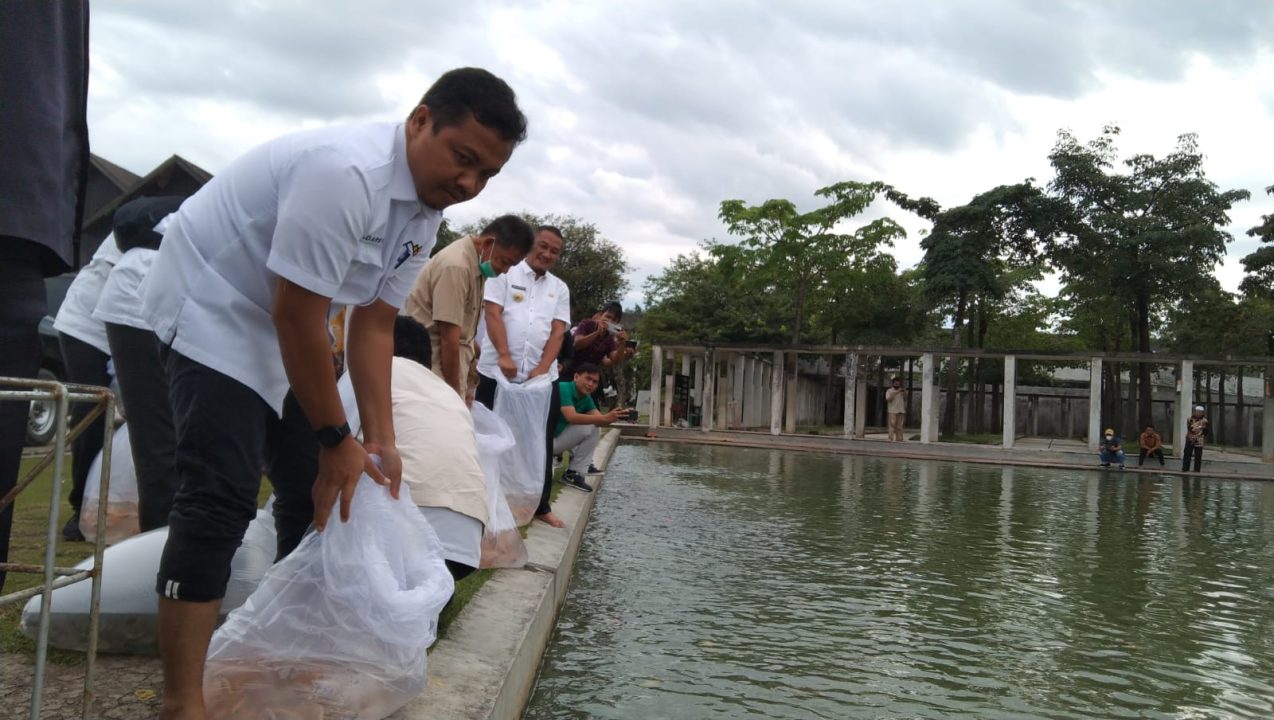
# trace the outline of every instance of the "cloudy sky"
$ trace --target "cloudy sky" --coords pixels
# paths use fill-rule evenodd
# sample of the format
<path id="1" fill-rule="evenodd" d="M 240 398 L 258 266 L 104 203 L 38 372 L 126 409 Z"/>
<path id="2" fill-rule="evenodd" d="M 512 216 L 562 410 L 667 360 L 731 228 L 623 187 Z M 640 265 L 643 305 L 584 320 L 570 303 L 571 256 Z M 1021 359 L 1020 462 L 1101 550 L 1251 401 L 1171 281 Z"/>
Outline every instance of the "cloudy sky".
<path id="1" fill-rule="evenodd" d="M 140 174 L 175 152 L 215 173 L 238 154 L 274 136 L 305 127 L 404 117 L 438 73 L 463 64 L 485 67 L 511 82 L 530 120 L 530 137 L 480 198 L 447 211 L 456 224 L 503 211 L 570 213 L 589 220 L 624 248 L 633 267 L 631 301 L 641 299 L 641 280 L 705 238 L 728 239 L 716 215 L 720 200 L 784 197 L 812 207 L 814 189 L 843 180 L 880 180 L 951 206 L 998 184 L 1050 177 L 1046 156 L 1060 127 L 1091 139 L 1107 121 L 1123 126 L 1122 151 L 1165 154 L 1183 132 L 1198 132 L 1210 177 L 1223 188 L 1246 188 L 1254 197 L 1232 212 L 1234 243 L 1218 277 L 1233 290 L 1243 275 L 1238 260 L 1256 244 L 1242 233 L 1274 206 L 1262 189 L 1274 182 L 1274 3 L 1258 0 L 1111 0 L 747 1 L 507 2 L 408 0 L 218 0 L 196 3 L 161 0 L 93 0 L 89 127 L 94 151 Z M 923 224 L 884 204 L 872 212 L 892 214 L 912 231 L 895 249 L 902 267 L 916 263 Z"/>

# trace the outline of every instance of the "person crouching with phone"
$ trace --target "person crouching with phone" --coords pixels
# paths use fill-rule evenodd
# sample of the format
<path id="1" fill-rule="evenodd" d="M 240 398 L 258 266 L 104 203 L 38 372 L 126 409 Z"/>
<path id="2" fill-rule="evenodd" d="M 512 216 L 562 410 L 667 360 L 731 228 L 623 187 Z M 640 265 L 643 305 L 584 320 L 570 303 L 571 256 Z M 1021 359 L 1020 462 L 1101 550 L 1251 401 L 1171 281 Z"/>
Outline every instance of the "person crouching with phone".
<path id="1" fill-rule="evenodd" d="M 561 479 L 568 485 L 586 492 L 591 492 L 593 488 L 586 483 L 584 476 L 591 471 L 591 463 L 600 435 L 598 428 L 630 418 L 631 410 L 618 408 L 605 413 L 601 412 L 591 396 L 600 382 L 601 369 L 597 364 L 583 363 L 576 367 L 573 381 L 558 382 L 561 416 L 557 425 L 553 450 L 554 454 L 571 453 L 570 465 Z"/>

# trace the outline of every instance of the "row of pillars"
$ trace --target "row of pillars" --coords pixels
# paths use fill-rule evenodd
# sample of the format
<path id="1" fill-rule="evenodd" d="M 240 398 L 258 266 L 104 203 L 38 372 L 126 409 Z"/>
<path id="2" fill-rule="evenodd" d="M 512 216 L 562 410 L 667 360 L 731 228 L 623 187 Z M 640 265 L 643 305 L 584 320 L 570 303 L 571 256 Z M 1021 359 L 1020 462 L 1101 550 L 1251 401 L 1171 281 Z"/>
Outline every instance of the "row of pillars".
<path id="1" fill-rule="evenodd" d="M 720 376 L 716 349 L 707 348 L 703 352 L 696 397 L 703 409 L 701 429 L 706 432 L 739 424 L 740 413 L 762 405 L 768 406 L 771 435 L 796 432 L 798 364 L 796 352 L 775 351 L 767 369 L 761 361 L 735 353 L 729 354 L 726 378 Z M 865 423 L 866 381 L 860 377 L 860 354 L 852 352 L 846 354 L 846 390 L 844 398 L 844 437 L 863 438 Z M 936 443 L 939 436 L 939 394 L 935 376 L 937 364 L 933 352 L 921 354 L 921 443 Z M 672 424 L 671 411 L 672 377 L 664 377 L 664 350 L 655 344 L 652 357 L 650 429 Z M 1013 448 L 1016 442 L 1016 355 L 1005 355 L 1004 360 L 1003 424 L 1002 447 Z M 1102 358 L 1090 359 L 1090 391 L 1087 446 L 1096 452 L 1102 435 L 1101 418 Z M 1193 406 L 1193 360 L 1181 360 L 1174 420 L 1176 438 L 1185 438 L 1187 421 Z M 1264 395 L 1262 461 L 1274 463 L 1274 379 L 1267 369 Z M 682 372 L 688 376 L 692 357 L 682 354 Z M 1174 455 L 1183 454 L 1183 442 L 1175 442 Z M 793 392 L 785 392 L 785 386 L 793 388 Z"/>

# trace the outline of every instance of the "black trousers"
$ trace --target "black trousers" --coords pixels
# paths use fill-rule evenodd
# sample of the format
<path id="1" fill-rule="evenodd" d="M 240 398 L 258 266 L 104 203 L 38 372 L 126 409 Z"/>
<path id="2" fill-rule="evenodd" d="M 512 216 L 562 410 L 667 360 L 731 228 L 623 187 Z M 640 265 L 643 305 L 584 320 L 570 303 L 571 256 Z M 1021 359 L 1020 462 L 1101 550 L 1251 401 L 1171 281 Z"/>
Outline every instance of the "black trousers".
<path id="1" fill-rule="evenodd" d="M 1158 448 L 1153 451 L 1148 453 L 1147 449 L 1142 448 L 1139 453 L 1138 466 L 1141 466 L 1147 457 L 1157 457 L 1162 467 L 1165 463 L 1165 458 L 1162 448 Z"/>
<path id="2" fill-rule="evenodd" d="M 34 242 L 7 236 L 0 236 L 0 377 L 35 378 L 39 370 L 42 348 L 38 327 L 47 310 L 41 247 Z M 16 484 L 29 414 L 29 402 L 5 401 L 0 403 L 0 496 L 7 494 Z M 12 505 L 0 511 L 0 562 L 7 561 L 12 523 Z M 0 570 L 0 591 L 4 586 L 6 573 Z"/>
<path id="3" fill-rule="evenodd" d="M 161 344 L 160 353 L 166 368 L 176 440 L 176 469 L 180 484 L 169 517 L 169 536 L 162 555 L 156 586 L 157 592 L 172 599 L 200 602 L 223 598 L 229 576 L 231 560 L 255 514 L 263 467 L 276 493 L 273 511 L 278 537 L 278 559 L 287 555 L 298 545 L 313 519 L 311 492 L 318 470 L 319 444 L 298 402 L 290 392 L 286 398 L 281 418 L 254 390 Z"/>
<path id="4" fill-rule="evenodd" d="M 1191 459 L 1193 457 L 1194 472 L 1200 472 L 1203 452 L 1203 446 L 1193 444 L 1187 441 L 1184 446 L 1182 469 L 1183 473 L 1189 471 Z"/>
<path id="5" fill-rule="evenodd" d="M 59 343 L 68 382 L 104 387 L 110 385 L 110 377 L 106 367 L 110 357 L 95 347 L 72 336 L 59 334 Z M 80 513 L 84 491 L 90 466 L 102 448 L 105 425 L 104 415 L 93 422 L 72 444 L 72 486 L 69 501 L 76 516 Z M 94 407 L 87 403 L 77 403 L 70 406 L 68 430 L 78 424 Z"/>
<path id="6" fill-rule="evenodd" d="M 551 513 L 550 499 L 553 475 L 553 443 L 557 423 L 560 418 L 560 398 L 557 381 L 551 384 L 550 406 L 545 431 L 545 470 L 541 498 L 535 514 L 542 515 Z M 498 384 L 495 379 L 480 374 L 478 386 L 475 392 L 475 400 L 493 411 Z"/>
<path id="7" fill-rule="evenodd" d="M 152 331 L 107 322 L 106 328 L 130 434 L 132 456 L 136 472 L 139 500 L 139 527 L 144 531 L 166 526 L 178 485 L 176 466 L 176 439 L 166 373 L 160 354 L 160 342 Z"/>

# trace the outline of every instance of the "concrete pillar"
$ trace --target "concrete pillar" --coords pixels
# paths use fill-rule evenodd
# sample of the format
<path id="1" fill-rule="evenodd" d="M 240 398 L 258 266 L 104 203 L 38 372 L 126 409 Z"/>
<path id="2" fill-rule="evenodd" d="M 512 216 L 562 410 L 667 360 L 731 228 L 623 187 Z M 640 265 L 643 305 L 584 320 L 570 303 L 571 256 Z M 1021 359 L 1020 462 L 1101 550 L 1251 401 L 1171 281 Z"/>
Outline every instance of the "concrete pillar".
<path id="1" fill-rule="evenodd" d="M 1174 432 L 1173 453 L 1174 457 L 1183 457 L 1185 444 L 1187 420 L 1192 413 L 1194 403 L 1193 392 L 1194 387 L 1193 378 L 1193 360 L 1183 360 L 1180 365 L 1178 377 L 1178 399 L 1174 422 Z"/>
<path id="2" fill-rule="evenodd" d="M 654 345 L 652 349 L 652 358 L 649 414 L 648 418 L 649 426 L 652 431 L 658 428 L 661 417 L 661 396 L 663 381 L 663 355 L 662 348 L 658 345 Z M 669 406 L 671 403 L 669 398 Z"/>
<path id="3" fill-rule="evenodd" d="M 928 443 L 938 442 L 938 410 L 939 404 L 936 395 L 937 389 L 935 383 L 935 356 L 931 353 L 924 353 L 921 358 L 922 379 L 921 394 L 921 443 Z"/>
<path id="4" fill-rule="evenodd" d="M 1101 406 L 1102 358 L 1095 357 L 1090 360 L 1090 385 L 1088 435 L 1088 449 L 1094 452 L 1098 450 L 1102 430 L 1100 426 L 1101 420 Z"/>
<path id="5" fill-rule="evenodd" d="M 854 433 L 855 437 L 860 438 L 865 438 L 865 425 L 867 417 L 866 407 L 867 403 L 868 389 L 866 377 L 856 378 L 856 386 L 855 399 L 856 403 Z"/>
<path id="6" fill-rule="evenodd" d="M 788 379 L 785 401 L 785 410 L 786 414 L 784 426 L 785 432 L 789 434 L 795 434 L 797 430 L 799 403 L 799 357 L 797 353 L 793 352 L 788 353 L 787 361 L 791 364 L 791 373 Z"/>
<path id="7" fill-rule="evenodd" d="M 770 376 L 770 429 L 772 435 L 779 435 L 782 429 L 784 401 L 783 352 L 774 350 Z"/>
<path id="8" fill-rule="evenodd" d="M 732 366 L 731 360 L 727 357 L 723 362 L 726 372 L 724 376 L 719 372 L 721 368 L 714 364 L 715 373 L 714 378 L 716 389 L 715 399 L 716 407 L 716 416 L 715 427 L 720 430 L 729 430 L 731 426 L 731 415 L 733 403 L 731 399 L 732 393 L 729 380 L 730 370 Z"/>
<path id="9" fill-rule="evenodd" d="M 1265 376 L 1263 400 L 1262 462 L 1274 462 L 1274 366 L 1267 366 L 1265 370 Z"/>
<path id="10" fill-rule="evenodd" d="M 729 420 L 729 426 L 733 428 L 743 427 L 743 411 L 745 400 L 746 358 L 741 354 L 732 352 L 729 377 L 730 393 L 731 402 Z"/>
<path id="11" fill-rule="evenodd" d="M 858 387 L 857 380 L 859 361 L 859 354 L 850 351 L 846 356 L 846 365 L 843 432 L 845 438 L 853 438 L 856 433 L 856 416 L 858 404 L 856 400 Z"/>
<path id="12" fill-rule="evenodd" d="M 701 367 L 702 371 L 699 375 L 702 382 L 702 421 L 701 425 L 704 432 L 709 432 L 714 428 L 715 404 L 715 392 L 717 381 L 717 369 L 715 359 L 715 350 L 707 349 L 704 353 Z"/>
<path id="13" fill-rule="evenodd" d="M 1003 448 L 1013 448 L 1015 444 L 1016 430 L 1016 356 L 1007 354 L 1004 359 L 1003 408 L 1002 415 L 1003 421 L 1002 444 Z"/>

